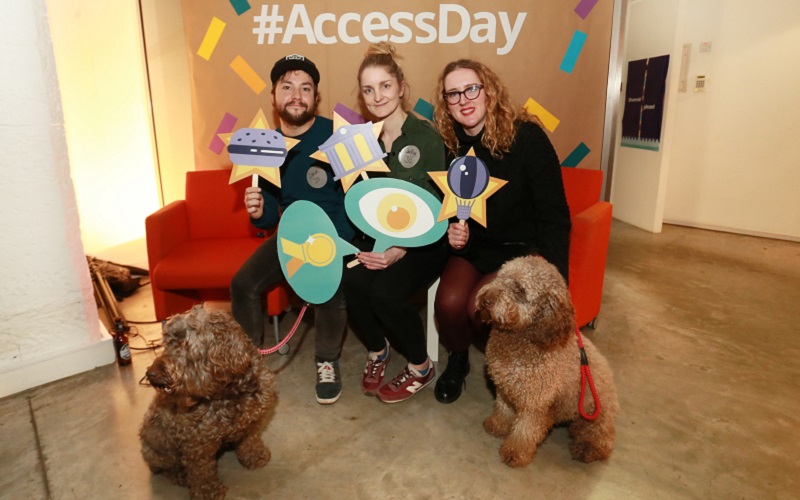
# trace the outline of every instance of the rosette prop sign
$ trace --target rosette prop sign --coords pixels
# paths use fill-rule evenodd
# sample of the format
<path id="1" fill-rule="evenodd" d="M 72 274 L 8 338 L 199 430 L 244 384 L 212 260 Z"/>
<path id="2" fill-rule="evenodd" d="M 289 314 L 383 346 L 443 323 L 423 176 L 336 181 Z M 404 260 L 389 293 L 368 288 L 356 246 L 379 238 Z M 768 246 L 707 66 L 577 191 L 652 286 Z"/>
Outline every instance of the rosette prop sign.
<path id="1" fill-rule="evenodd" d="M 486 228 L 486 199 L 506 184 L 507 181 L 490 176 L 488 168 L 482 160 L 475 156 L 474 150 L 470 149 L 467 155 L 455 159 L 446 172 L 428 172 L 432 179 L 445 195 L 437 221 L 443 221 L 454 215 L 463 224 L 467 219 L 472 218 Z"/>
<path id="2" fill-rule="evenodd" d="M 342 260 L 344 256 L 356 253 L 358 249 L 338 236 L 334 224 L 323 210 L 312 202 L 301 200 L 293 202 L 282 215 L 278 230 L 278 255 L 281 269 L 289 284 L 298 296 L 309 303 L 318 304 L 326 302 L 331 299 L 340 285 L 343 269 Z"/>

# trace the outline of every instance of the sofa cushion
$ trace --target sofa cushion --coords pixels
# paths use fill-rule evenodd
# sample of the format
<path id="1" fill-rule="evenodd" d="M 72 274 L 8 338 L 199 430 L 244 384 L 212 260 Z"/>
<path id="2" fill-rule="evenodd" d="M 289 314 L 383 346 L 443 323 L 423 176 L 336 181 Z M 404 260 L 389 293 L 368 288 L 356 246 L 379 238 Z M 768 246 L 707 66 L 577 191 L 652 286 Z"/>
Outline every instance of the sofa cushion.
<path id="1" fill-rule="evenodd" d="M 153 283 L 157 283 L 157 287 L 162 290 L 229 288 L 231 279 L 241 266 L 265 240 L 261 238 L 247 238 L 208 239 L 189 240 L 180 244 L 157 264 L 152 274 Z"/>

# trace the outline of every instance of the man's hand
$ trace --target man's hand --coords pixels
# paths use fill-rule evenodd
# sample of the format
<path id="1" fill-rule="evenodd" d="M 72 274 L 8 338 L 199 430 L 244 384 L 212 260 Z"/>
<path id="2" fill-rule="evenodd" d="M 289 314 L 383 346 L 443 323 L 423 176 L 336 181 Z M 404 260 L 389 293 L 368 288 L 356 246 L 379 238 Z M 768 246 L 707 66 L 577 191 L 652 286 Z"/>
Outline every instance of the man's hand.
<path id="1" fill-rule="evenodd" d="M 244 203 L 245 201 L 245 206 L 252 219 L 257 219 L 261 218 L 263 214 L 264 202 L 263 198 L 261 195 L 261 187 L 248 187 L 245 192 Z"/>

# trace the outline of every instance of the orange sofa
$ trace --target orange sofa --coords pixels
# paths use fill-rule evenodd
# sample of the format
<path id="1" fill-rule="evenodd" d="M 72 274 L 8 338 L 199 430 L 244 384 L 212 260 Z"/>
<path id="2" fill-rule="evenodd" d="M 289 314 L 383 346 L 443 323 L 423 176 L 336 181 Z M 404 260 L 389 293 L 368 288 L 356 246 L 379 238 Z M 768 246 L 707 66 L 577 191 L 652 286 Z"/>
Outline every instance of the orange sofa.
<path id="1" fill-rule="evenodd" d="M 186 199 L 172 202 L 146 218 L 146 238 L 151 284 L 157 320 L 163 320 L 174 314 L 186 311 L 194 305 L 207 300 L 229 300 L 229 288 L 232 277 L 244 262 L 271 233 L 258 230 L 251 224 L 243 203 L 244 191 L 250 182 L 244 181 L 229 184 L 230 170 L 187 171 L 186 180 Z M 285 285 L 278 285 L 265 293 L 268 316 L 276 317 L 287 308 L 289 303 Z M 277 319 L 274 323 L 277 330 Z"/>
<path id="2" fill-rule="evenodd" d="M 612 216 L 612 203 L 600 201 L 603 171 L 562 167 L 562 176 L 568 204 L 570 209 L 572 225 L 570 244 L 569 267 L 569 288 L 576 311 L 577 323 L 580 328 L 587 325 L 593 327 L 600 310 L 604 277 Z"/>

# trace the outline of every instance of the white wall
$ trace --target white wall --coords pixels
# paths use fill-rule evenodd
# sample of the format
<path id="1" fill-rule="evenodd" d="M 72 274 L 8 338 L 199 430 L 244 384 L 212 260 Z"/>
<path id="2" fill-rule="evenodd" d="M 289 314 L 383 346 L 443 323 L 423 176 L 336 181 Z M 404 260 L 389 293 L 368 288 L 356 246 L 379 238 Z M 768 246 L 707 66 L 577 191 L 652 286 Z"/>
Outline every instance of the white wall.
<path id="1" fill-rule="evenodd" d="M 800 240 L 800 172 L 797 147 L 800 127 L 800 3 L 796 0 L 771 0 L 764 2 L 741 0 L 691 0 L 683 21 L 683 43 L 692 43 L 688 81 L 693 87 L 696 75 L 707 75 L 706 90 L 702 93 L 677 94 L 677 105 L 672 120 L 675 124 L 664 212 L 665 222 L 744 233 Z M 711 52 L 698 52 L 702 42 L 712 42 Z"/>
<path id="2" fill-rule="evenodd" d="M 185 172 L 195 170 L 189 67 L 181 4 L 181 0 L 142 0 L 142 7 L 155 125 L 160 170 L 159 177 L 163 195 L 163 205 L 185 197 Z"/>
<path id="3" fill-rule="evenodd" d="M 615 218 L 657 233 L 664 222 L 800 241 L 800 171 L 797 167 L 796 143 L 800 125 L 800 65 L 800 3 L 795 0 L 771 0 L 763 3 L 744 0 L 630 0 L 626 28 L 626 61 L 667 54 L 671 55 L 661 147 L 659 152 L 618 147 L 615 157 L 611 200 L 615 205 Z M 692 43 L 687 93 L 677 92 L 681 52 L 684 43 Z M 708 76 L 705 93 L 692 92 L 696 75 Z M 711 42 L 711 52 L 699 52 L 701 42 Z"/>
<path id="4" fill-rule="evenodd" d="M 159 207 L 150 107 L 139 13 L 137 0 L 116 0 L 112 2 L 99 2 L 95 0 L 48 0 L 47 4 L 60 87 L 72 175 L 77 196 L 83 242 L 88 254 L 97 255 L 101 250 L 144 237 L 144 218 Z"/>
<path id="5" fill-rule="evenodd" d="M 4 29 L 0 30 L 0 68 L 0 149 L 3 153 L 0 157 L 0 233 L 3 237 L 0 253 L 2 276 L 0 283 L 0 397 L 113 362 L 114 351 L 109 337 L 102 336 L 79 229 L 78 212 L 70 174 L 59 90 L 44 0 L 6 0 L 3 5 Z"/>
<path id="6" fill-rule="evenodd" d="M 621 125 L 617 127 L 616 151 L 614 161 L 611 195 L 611 201 L 614 205 L 614 217 L 621 220 L 652 232 L 661 232 L 666 187 L 665 180 L 669 172 L 670 119 L 665 119 L 659 152 L 625 147 L 620 147 Z M 670 54 L 670 61 L 665 99 L 665 115 L 669 117 L 673 80 L 676 73 L 674 52 L 679 13 L 679 2 L 674 0 L 629 0 L 625 30 L 625 55 L 623 59 L 623 97 L 620 101 L 619 124 L 622 118 L 625 100 L 624 91 L 628 62 L 653 57 Z"/>

